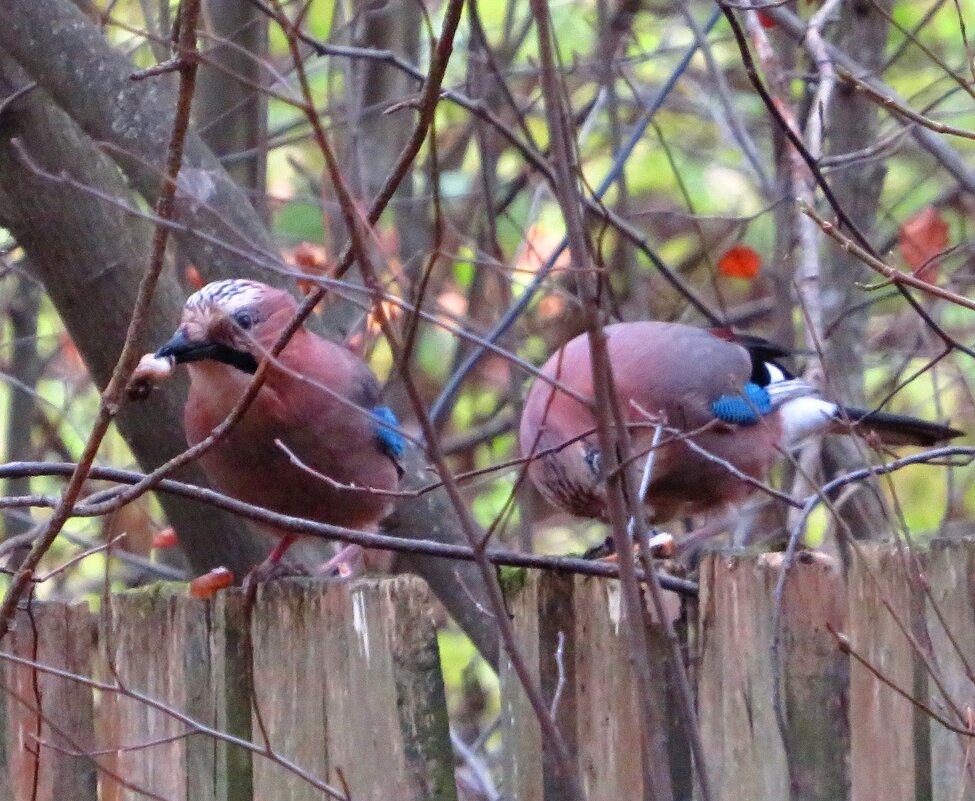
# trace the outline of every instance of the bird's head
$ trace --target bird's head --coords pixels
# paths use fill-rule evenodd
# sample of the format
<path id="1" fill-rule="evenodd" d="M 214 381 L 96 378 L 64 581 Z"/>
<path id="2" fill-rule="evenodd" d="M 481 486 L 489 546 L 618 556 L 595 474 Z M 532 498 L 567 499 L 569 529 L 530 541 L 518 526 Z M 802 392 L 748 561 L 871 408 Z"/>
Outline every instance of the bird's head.
<path id="1" fill-rule="evenodd" d="M 263 353 L 270 348 L 296 310 L 296 302 L 288 292 L 254 281 L 233 278 L 208 284 L 187 298 L 179 327 L 173 337 L 157 351 L 156 357 L 171 358 L 178 364 L 207 360 L 223 363 L 253 375 Z"/>

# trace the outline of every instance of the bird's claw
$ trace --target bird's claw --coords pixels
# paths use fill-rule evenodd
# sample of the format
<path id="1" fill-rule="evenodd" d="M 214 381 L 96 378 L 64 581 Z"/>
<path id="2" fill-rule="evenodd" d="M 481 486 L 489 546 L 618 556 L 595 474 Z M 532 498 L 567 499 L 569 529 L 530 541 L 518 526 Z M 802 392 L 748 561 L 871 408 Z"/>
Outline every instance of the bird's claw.
<path id="1" fill-rule="evenodd" d="M 649 538 L 648 543 L 652 554 L 655 558 L 666 559 L 673 555 L 676 549 L 674 537 L 667 533 L 657 533 Z M 614 562 L 618 559 L 613 539 L 610 535 L 601 543 L 587 550 L 583 555 L 584 559 Z M 638 555 L 639 544 L 633 543 L 634 555 Z"/>
<path id="2" fill-rule="evenodd" d="M 268 559 L 254 566 L 245 576 L 242 583 L 242 588 L 248 598 L 254 598 L 259 585 L 267 582 L 290 577 L 306 577 L 312 574 L 303 566 L 289 562 L 281 561 L 272 561 Z"/>
<path id="3" fill-rule="evenodd" d="M 385 550 L 372 548 L 365 548 L 355 543 L 344 547 L 334 556 L 314 571 L 315 575 L 327 578 L 336 578 L 347 580 L 361 576 L 367 573 L 376 573 L 389 574 L 393 569 L 395 554 Z"/>
<path id="4" fill-rule="evenodd" d="M 365 549 L 358 545 L 353 544 L 343 548 L 315 571 L 317 575 L 329 578 L 338 578 L 346 580 L 363 575 L 367 568 L 365 556 Z"/>

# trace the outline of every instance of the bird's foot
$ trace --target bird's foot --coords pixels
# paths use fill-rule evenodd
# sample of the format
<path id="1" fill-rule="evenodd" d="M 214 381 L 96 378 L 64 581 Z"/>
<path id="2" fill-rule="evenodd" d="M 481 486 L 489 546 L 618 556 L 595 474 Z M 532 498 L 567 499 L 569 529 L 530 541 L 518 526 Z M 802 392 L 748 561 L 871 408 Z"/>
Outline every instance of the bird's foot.
<path id="1" fill-rule="evenodd" d="M 300 565 L 280 560 L 265 559 L 264 561 L 256 565 L 247 573 L 242 583 L 242 587 L 247 598 L 251 600 L 256 596 L 258 586 L 266 582 L 291 577 L 306 577 L 312 574 L 309 570 Z"/>
<path id="2" fill-rule="evenodd" d="M 334 556 L 314 571 L 315 575 L 346 580 L 358 577 L 370 572 L 389 572 L 391 567 L 393 554 L 388 551 L 364 548 L 358 545 L 352 544 L 344 547 Z"/>
<path id="3" fill-rule="evenodd" d="M 362 575 L 366 572 L 364 550 L 361 546 L 352 544 L 344 547 L 315 571 L 317 575 L 332 578 L 351 579 Z"/>
<path id="4" fill-rule="evenodd" d="M 676 547 L 674 537 L 666 533 L 657 533 L 649 538 L 649 544 L 652 555 L 656 558 L 664 559 L 673 555 Z M 602 543 L 589 549 L 584 553 L 583 558 L 608 562 L 617 562 L 618 555 L 615 550 L 615 544 L 611 535 Z M 638 556 L 639 543 L 633 543 L 634 554 Z"/>

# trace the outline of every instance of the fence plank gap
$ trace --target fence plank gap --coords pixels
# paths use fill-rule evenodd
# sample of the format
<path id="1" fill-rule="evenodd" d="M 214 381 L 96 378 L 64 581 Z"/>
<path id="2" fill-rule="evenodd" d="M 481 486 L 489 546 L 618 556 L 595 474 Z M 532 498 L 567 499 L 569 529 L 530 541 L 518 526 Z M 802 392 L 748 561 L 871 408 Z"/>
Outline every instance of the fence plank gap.
<path id="1" fill-rule="evenodd" d="M 92 689 L 85 684 L 39 671 L 27 666 L 9 663 L 0 672 L 9 691 L 1 704 L 6 710 L 6 747 L 0 747 L 0 769 L 7 768 L 0 778 L 0 799 L 43 801 L 95 801 L 98 768 L 90 757 L 75 754 L 94 750 L 96 746 Z M 35 602 L 17 612 L 14 627 L 6 644 L 14 655 L 83 676 L 90 676 L 95 645 L 94 622 L 87 603 Z"/>
<path id="2" fill-rule="evenodd" d="M 551 704 L 557 693 L 556 721 L 574 756 L 584 790 L 589 798 L 646 798 L 645 770 L 670 770 L 677 799 L 690 798 L 689 757 L 673 700 L 671 677 L 667 674 L 665 642 L 660 627 L 644 617 L 650 634 L 650 665 L 659 680 L 655 705 L 661 712 L 662 728 L 653 734 L 661 758 L 658 764 L 644 766 L 640 746 L 642 734 L 634 673 L 629 658 L 623 609 L 617 580 L 558 575 L 527 571 L 524 584 L 509 591 L 509 603 L 521 652 L 539 684 L 544 698 Z M 501 658 L 502 721 L 504 745 L 501 792 L 505 797 L 528 801 L 555 801 L 560 798 L 559 781 L 545 770 L 538 724 L 508 659 Z"/>
<path id="3" fill-rule="evenodd" d="M 972 726 L 975 715 L 975 539 L 935 540 L 932 544 L 925 573 L 930 591 L 926 612 L 932 654 L 936 657 L 945 689 L 954 705 L 963 712 L 963 720 L 957 720 L 945 698 L 931 683 L 928 701 L 929 706 L 957 725 Z M 937 721 L 930 720 L 931 801 L 975 801 L 975 739 L 948 730 Z"/>
<path id="4" fill-rule="evenodd" d="M 912 703 L 884 684 L 865 667 L 855 660 L 851 664 L 850 693 L 851 745 L 850 749 L 851 801 L 911 801 L 930 798 L 931 767 L 929 744 L 929 721 Z M 921 659 L 899 627 L 894 615 L 914 634 L 923 638 L 924 597 L 916 581 L 912 579 L 898 550 L 889 544 L 862 543 L 860 547 L 863 556 L 854 556 L 849 573 L 850 618 L 848 632 L 851 647 L 875 669 L 898 687 L 921 699 L 927 698 L 927 679 Z M 923 567 L 923 552 L 915 555 Z"/>
<path id="5" fill-rule="evenodd" d="M 843 631 L 846 618 L 846 596 L 842 572 L 830 555 L 804 551 L 793 566 L 783 594 L 780 655 L 785 732 L 781 730 L 773 707 L 776 689 L 772 665 L 774 590 L 781 568 L 782 554 L 708 554 L 702 562 L 699 631 L 699 671 L 698 700 L 702 733 L 711 780 L 719 799 L 791 799 L 795 801 L 832 801 L 847 797 L 849 780 L 846 760 L 849 744 L 847 721 L 848 660 L 837 648 L 826 624 Z"/>

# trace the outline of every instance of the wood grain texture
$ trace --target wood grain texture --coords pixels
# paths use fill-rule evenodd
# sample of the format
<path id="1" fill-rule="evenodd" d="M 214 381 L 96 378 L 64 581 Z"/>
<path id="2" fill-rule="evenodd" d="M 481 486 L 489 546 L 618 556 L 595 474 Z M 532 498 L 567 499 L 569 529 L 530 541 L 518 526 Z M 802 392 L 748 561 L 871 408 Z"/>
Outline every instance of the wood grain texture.
<path id="1" fill-rule="evenodd" d="M 187 711 L 186 685 L 182 673 L 183 628 L 179 612 L 180 591 L 176 586 L 155 585 L 143 590 L 114 595 L 101 621 L 100 633 L 101 677 L 108 682 L 115 679 L 127 688 L 149 695 L 181 711 Z M 187 799 L 186 740 L 178 738 L 187 728 L 175 719 L 135 699 L 108 692 L 102 700 L 99 710 L 101 747 L 112 754 L 105 759 L 111 771 L 134 785 L 170 799 Z M 134 801 L 141 796 L 110 777 L 103 782 L 102 801 Z"/>
<path id="2" fill-rule="evenodd" d="M 931 682 L 928 704 L 957 725 L 970 726 L 975 707 L 975 538 L 960 540 L 937 540 L 932 544 L 926 571 L 930 592 L 926 613 L 932 653 L 936 659 L 950 704 Z M 975 739 L 950 731 L 933 719 L 930 723 L 931 772 L 931 801 L 975 801 Z M 952 706 L 963 712 L 961 721 L 952 712 Z"/>
<path id="3" fill-rule="evenodd" d="M 323 618 L 322 590 L 311 582 L 289 580 L 272 582 L 261 587 L 252 615 L 251 626 L 253 641 L 253 677 L 256 690 L 252 726 L 255 741 L 263 743 L 263 736 L 258 714 L 267 732 L 270 745 L 277 752 L 325 781 L 328 774 L 325 704 L 325 687 L 331 677 L 326 675 L 323 651 L 330 636 Z M 283 801 L 301 801 L 321 798 L 322 792 L 281 767 L 263 759 L 256 759 L 254 765 L 254 798 L 277 798 Z"/>
<path id="4" fill-rule="evenodd" d="M 646 798 L 645 771 L 670 771 L 678 798 L 690 798 L 688 755 L 671 699 L 663 639 L 647 618 L 651 636 L 649 659 L 653 672 L 660 678 L 655 705 L 664 724 L 653 734 L 653 746 L 658 756 L 653 765 L 644 766 L 640 745 L 642 724 L 626 636 L 626 622 L 616 581 L 528 572 L 524 585 L 509 593 L 509 602 L 523 655 L 538 680 L 543 696 L 550 704 L 558 693 L 555 720 L 573 755 L 587 798 Z M 507 658 L 502 658 L 501 680 L 504 745 L 501 792 L 507 797 L 537 801 L 555 801 L 561 797 L 559 776 L 545 763 L 538 724 Z"/>
<path id="5" fill-rule="evenodd" d="M 445 701 L 436 636 L 430 612 L 431 597 L 424 584 L 411 576 L 392 579 L 325 584 L 308 580 L 278 582 L 262 587 L 252 620 L 256 706 L 252 727 L 255 738 L 262 738 L 261 720 L 274 750 L 335 787 L 346 781 L 355 800 L 385 799 L 393 789 L 401 799 L 453 799 L 455 794 Z M 254 797 L 297 801 L 321 798 L 321 792 L 299 777 L 265 760 L 254 761 Z"/>
<path id="6" fill-rule="evenodd" d="M 846 756 L 849 742 L 845 703 L 848 682 L 847 663 L 825 626 L 844 629 L 846 600 L 842 575 L 833 559 L 824 554 L 810 552 L 799 557 L 785 586 L 782 610 L 781 674 L 785 732 L 778 725 L 774 706 L 775 682 L 772 664 L 774 589 L 781 567 L 781 554 L 740 555 L 710 554 L 702 561 L 699 636 L 700 658 L 698 696 L 702 734 L 711 779 L 720 799 L 835 799 L 847 797 Z"/>
<path id="7" fill-rule="evenodd" d="M 249 739 L 250 658 L 243 648 L 244 618 L 239 590 L 205 601 L 186 597 L 184 584 L 161 584 L 112 596 L 100 626 L 100 673 L 105 681 L 117 679 L 124 687 L 151 696 L 203 724 Z M 250 754 L 203 733 L 192 733 L 182 722 L 135 699 L 105 692 L 99 707 L 99 730 L 103 748 L 115 752 L 105 759 L 112 771 L 135 785 L 170 799 L 193 801 L 234 801 L 251 798 Z M 143 796 L 108 776 L 102 780 L 101 801 L 126 801 Z"/>
<path id="8" fill-rule="evenodd" d="M 365 579 L 349 584 L 328 585 L 324 594 L 321 636 L 325 639 L 323 668 L 327 679 L 325 702 L 330 769 L 336 774 L 341 771 L 355 801 L 385 801 L 392 791 L 402 801 L 450 800 L 456 798 L 445 698 L 429 595 L 424 584 L 412 576 L 381 580 Z"/>
<path id="9" fill-rule="evenodd" d="M 505 798 L 516 798 L 525 801 L 543 801 L 542 748 L 541 734 L 531 706 L 506 652 L 502 651 L 499 661 L 499 673 L 501 700 L 502 759 L 502 779 L 499 790 Z M 540 621 L 538 613 L 539 582 L 533 574 L 525 573 L 528 577 L 523 586 L 507 589 L 508 603 L 514 626 L 517 646 L 534 680 L 538 678 L 539 663 Z"/>
<path id="10" fill-rule="evenodd" d="M 10 690 L 5 699 L 7 711 L 7 760 L 5 776 L 0 779 L 0 798 L 36 801 L 95 801 L 97 770 L 92 758 L 74 755 L 95 748 L 93 697 L 90 687 L 78 682 L 37 671 L 29 667 L 8 663 L 4 683 Z M 27 610 L 18 611 L 8 646 L 14 655 L 84 676 L 90 676 L 94 646 L 93 619 L 86 603 L 33 602 Z"/>
<path id="11" fill-rule="evenodd" d="M 910 702 L 882 683 L 865 667 L 853 660 L 850 679 L 850 723 L 851 731 L 850 768 L 852 801 L 913 801 L 930 797 L 930 763 L 928 721 Z M 851 647 L 890 682 L 919 698 L 926 698 L 927 682 L 919 658 L 894 618 L 914 632 L 923 620 L 924 599 L 916 584 L 912 584 L 902 558 L 890 544 L 862 546 L 863 558 L 854 557 L 849 574 L 850 613 L 848 631 Z"/>

